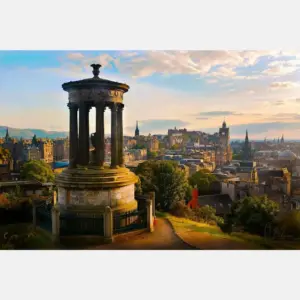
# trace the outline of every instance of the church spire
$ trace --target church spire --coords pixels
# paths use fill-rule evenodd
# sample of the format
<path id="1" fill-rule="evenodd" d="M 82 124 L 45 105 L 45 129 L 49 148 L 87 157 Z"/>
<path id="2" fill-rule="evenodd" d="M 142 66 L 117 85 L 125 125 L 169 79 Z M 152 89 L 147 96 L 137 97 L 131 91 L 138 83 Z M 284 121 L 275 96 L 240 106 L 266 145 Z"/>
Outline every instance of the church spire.
<path id="1" fill-rule="evenodd" d="M 135 136 L 139 136 L 139 130 L 138 125 L 138 121 L 136 121 L 136 127 L 135 132 Z"/>
<path id="2" fill-rule="evenodd" d="M 245 142 L 249 142 L 248 134 L 248 130 L 246 130 Z"/>
<path id="3" fill-rule="evenodd" d="M 7 143 L 10 139 L 8 130 L 8 126 L 6 132 L 5 140 Z"/>
<path id="4" fill-rule="evenodd" d="M 282 143 L 284 143 L 284 135 L 282 133 L 281 142 Z"/>

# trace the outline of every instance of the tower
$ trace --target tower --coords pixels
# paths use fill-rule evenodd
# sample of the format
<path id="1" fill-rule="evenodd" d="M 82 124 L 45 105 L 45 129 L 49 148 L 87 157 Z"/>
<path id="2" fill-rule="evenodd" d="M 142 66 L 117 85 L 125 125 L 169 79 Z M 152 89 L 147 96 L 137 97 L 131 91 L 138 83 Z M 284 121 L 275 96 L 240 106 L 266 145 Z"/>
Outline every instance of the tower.
<path id="1" fill-rule="evenodd" d="M 138 125 L 138 121 L 136 121 L 136 125 L 135 134 L 136 137 L 139 136 L 139 130 Z"/>
<path id="2" fill-rule="evenodd" d="M 284 142 L 284 135 L 282 135 L 281 140 L 282 145 Z"/>
<path id="3" fill-rule="evenodd" d="M 252 158 L 251 151 L 251 145 L 249 141 L 248 132 L 246 129 L 246 133 L 245 140 L 243 150 L 243 160 L 250 160 Z"/>
<path id="4" fill-rule="evenodd" d="M 8 126 L 7 128 L 5 138 L 5 142 L 9 142 L 10 140 L 9 132 L 8 131 Z"/>
<path id="5" fill-rule="evenodd" d="M 230 133 L 226 123 L 224 119 L 221 129 L 220 127 L 219 130 L 219 143 L 220 155 L 217 159 L 218 163 L 222 165 L 231 161 L 232 159 L 232 153 L 230 145 Z"/>

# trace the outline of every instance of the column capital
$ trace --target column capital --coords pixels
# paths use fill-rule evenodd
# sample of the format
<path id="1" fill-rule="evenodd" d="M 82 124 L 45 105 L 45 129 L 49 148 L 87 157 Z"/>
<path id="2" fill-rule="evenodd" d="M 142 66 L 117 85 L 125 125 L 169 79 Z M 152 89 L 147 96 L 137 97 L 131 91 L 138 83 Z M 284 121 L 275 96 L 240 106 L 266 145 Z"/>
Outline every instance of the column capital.
<path id="1" fill-rule="evenodd" d="M 114 102 L 112 102 L 107 105 L 111 110 L 112 111 L 116 112 L 118 107 L 118 103 Z"/>
<path id="2" fill-rule="evenodd" d="M 124 104 L 122 103 L 117 103 L 118 110 L 121 111 L 124 109 Z"/>
<path id="3" fill-rule="evenodd" d="M 78 109 L 79 108 L 77 104 L 72 102 L 70 102 L 66 105 L 70 108 L 68 109 Z"/>

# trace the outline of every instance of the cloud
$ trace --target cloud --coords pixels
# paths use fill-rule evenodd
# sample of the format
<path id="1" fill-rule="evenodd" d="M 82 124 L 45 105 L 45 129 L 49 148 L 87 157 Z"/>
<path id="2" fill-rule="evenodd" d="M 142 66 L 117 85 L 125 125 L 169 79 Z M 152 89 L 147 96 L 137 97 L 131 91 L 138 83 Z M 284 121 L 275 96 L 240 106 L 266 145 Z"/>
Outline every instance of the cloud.
<path id="1" fill-rule="evenodd" d="M 281 106 L 285 104 L 285 101 L 283 100 L 277 100 L 276 102 L 275 100 L 275 103 L 272 104 L 276 106 Z"/>
<path id="2" fill-rule="evenodd" d="M 148 120 L 145 120 L 139 121 L 139 124 L 140 134 L 142 134 L 146 135 L 150 132 L 165 132 L 169 129 L 176 127 L 181 128 L 189 125 L 189 123 L 181 120 L 175 119 L 152 119 Z M 134 131 L 136 127 L 134 126 L 129 126 L 127 127 L 126 128 L 126 132 L 132 132 Z"/>
<path id="3" fill-rule="evenodd" d="M 295 100 L 296 102 L 300 102 L 300 98 L 296 98 Z"/>
<path id="4" fill-rule="evenodd" d="M 297 84 L 293 82 L 274 82 L 270 84 L 270 87 L 273 89 L 279 89 L 283 88 L 286 89 L 292 88 L 296 86 L 297 86 Z"/>
<path id="5" fill-rule="evenodd" d="M 264 70 L 262 73 L 266 75 L 276 76 L 280 76 L 289 74 L 294 72 L 299 69 L 300 65 L 300 60 L 280 60 L 276 61 L 273 61 L 268 64 L 268 69 Z"/>
<path id="6" fill-rule="evenodd" d="M 67 57 L 71 60 L 81 60 L 85 58 L 83 54 L 81 53 L 77 53 L 78 52 L 74 53 L 71 53 L 67 54 Z"/>
<path id="7" fill-rule="evenodd" d="M 237 77 L 235 68 L 240 67 L 246 67 L 255 65 L 262 57 L 277 56 L 279 52 L 273 51 L 138 51 L 120 51 L 116 58 L 106 54 L 102 54 L 93 58 L 87 57 L 82 58 L 80 54 L 76 53 L 72 53 L 68 55 L 77 59 L 80 57 L 83 64 L 98 63 L 105 65 L 113 63 L 121 73 L 129 74 L 133 77 L 146 77 L 155 74 L 181 74 L 198 75 L 218 77 Z M 246 79 L 249 76 L 241 76 Z"/>
<path id="8" fill-rule="evenodd" d="M 251 139 L 251 135 L 255 135 L 263 133 L 278 131 L 291 130 L 300 130 L 300 123 L 298 122 L 291 122 L 287 123 L 283 122 L 277 122 L 253 123 L 242 124 L 234 125 L 230 126 L 230 131 L 231 135 L 244 135 L 247 129 L 249 134 L 250 139 Z M 214 132 L 216 128 L 205 128 L 204 131 L 210 132 Z"/>
<path id="9" fill-rule="evenodd" d="M 210 118 L 206 117 L 198 117 L 195 119 L 200 120 L 208 120 Z"/>
<path id="10" fill-rule="evenodd" d="M 238 115 L 242 115 L 241 113 L 237 113 L 233 111 L 209 111 L 205 112 L 201 112 L 196 115 L 205 116 L 211 117 L 224 116 Z"/>

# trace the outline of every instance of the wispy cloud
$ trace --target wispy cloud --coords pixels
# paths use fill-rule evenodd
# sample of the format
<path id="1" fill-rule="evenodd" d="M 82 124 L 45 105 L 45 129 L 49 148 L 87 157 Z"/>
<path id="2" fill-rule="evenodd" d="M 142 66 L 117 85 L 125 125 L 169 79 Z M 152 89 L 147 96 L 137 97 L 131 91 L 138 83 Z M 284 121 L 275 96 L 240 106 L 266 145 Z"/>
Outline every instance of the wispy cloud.
<path id="1" fill-rule="evenodd" d="M 238 113 L 233 111 L 208 111 L 204 112 L 201 112 L 196 115 L 203 116 L 208 116 L 212 117 L 227 116 L 238 115 L 242 115 L 242 113 Z"/>
<path id="2" fill-rule="evenodd" d="M 297 86 L 298 84 L 294 82 L 274 82 L 270 84 L 270 87 L 273 89 L 287 89 L 292 88 Z"/>

